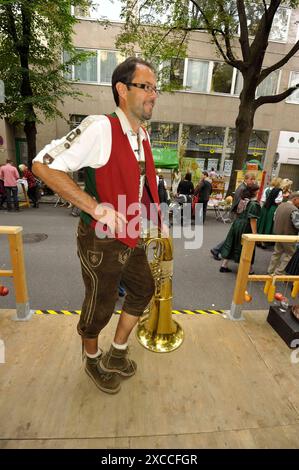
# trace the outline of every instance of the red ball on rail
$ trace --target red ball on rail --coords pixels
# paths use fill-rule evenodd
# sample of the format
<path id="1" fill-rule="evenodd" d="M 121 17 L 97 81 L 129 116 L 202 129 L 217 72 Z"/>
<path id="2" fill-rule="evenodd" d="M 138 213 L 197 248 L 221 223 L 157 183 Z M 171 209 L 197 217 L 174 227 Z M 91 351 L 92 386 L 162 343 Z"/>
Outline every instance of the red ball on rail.
<path id="1" fill-rule="evenodd" d="M 8 288 L 4 286 L 0 286 L 0 296 L 4 296 L 8 295 L 9 291 L 9 289 Z"/>

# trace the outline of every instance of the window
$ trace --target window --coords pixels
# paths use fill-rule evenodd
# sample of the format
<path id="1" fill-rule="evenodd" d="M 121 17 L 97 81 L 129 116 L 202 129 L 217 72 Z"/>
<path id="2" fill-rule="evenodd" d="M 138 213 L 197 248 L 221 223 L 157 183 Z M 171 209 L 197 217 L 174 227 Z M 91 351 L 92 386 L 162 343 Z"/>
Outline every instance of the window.
<path id="1" fill-rule="evenodd" d="M 178 143 L 179 124 L 177 123 L 151 122 L 148 130 L 152 146 L 156 148 L 164 148 L 165 147 L 176 148 Z"/>
<path id="2" fill-rule="evenodd" d="M 68 68 L 67 69 L 64 73 L 64 75 L 65 79 L 70 80 L 74 79 L 73 78 L 73 67 L 74 66 L 70 65 L 66 67 Z M 63 63 L 65 63 L 69 61 L 70 59 L 70 54 L 66 51 L 64 51 L 63 54 Z"/>
<path id="3" fill-rule="evenodd" d="M 263 96 L 273 95 L 277 93 L 278 83 L 280 70 L 276 70 L 266 77 L 266 78 L 257 88 L 256 93 L 256 97 Z M 233 94 L 237 95 L 239 96 L 242 90 L 243 86 L 243 78 L 241 73 L 238 69 L 236 72 L 236 77 L 234 85 L 234 89 Z"/>
<path id="4" fill-rule="evenodd" d="M 70 80 L 74 80 L 84 82 L 97 82 L 97 51 L 90 51 L 94 53 L 85 61 L 79 64 L 67 66 L 67 70 L 64 74 L 66 79 Z M 68 52 L 64 51 L 63 56 L 63 61 L 66 62 L 70 60 L 70 56 Z"/>
<path id="5" fill-rule="evenodd" d="M 291 72 L 290 76 L 289 87 L 296 86 L 294 85 L 299 84 L 299 72 Z M 295 91 L 291 94 L 291 95 L 287 97 L 286 102 L 291 103 L 299 103 L 299 89 Z"/>
<path id="6" fill-rule="evenodd" d="M 184 59 L 174 58 L 157 66 L 158 76 L 159 83 L 166 85 L 170 83 L 170 80 L 174 85 L 174 87 L 180 88 L 183 86 L 184 70 Z"/>
<path id="7" fill-rule="evenodd" d="M 272 27 L 269 36 L 269 41 L 287 42 L 289 21 L 290 20 L 291 10 L 286 8 L 278 8 L 273 20 Z M 255 36 L 260 18 L 261 18 L 264 12 L 264 7 L 262 3 L 254 2 L 250 2 L 247 6 L 248 30 L 251 37 Z"/>
<path id="8" fill-rule="evenodd" d="M 266 78 L 257 88 L 256 93 L 256 97 L 263 96 L 274 95 L 277 93 L 278 83 L 279 74 L 279 70 L 276 70 L 266 77 Z"/>
<path id="9" fill-rule="evenodd" d="M 121 63 L 124 59 L 120 52 L 114 51 L 100 51 L 100 82 L 106 84 L 111 84 L 112 74 L 117 65 Z"/>
<path id="10" fill-rule="evenodd" d="M 231 66 L 223 62 L 203 61 L 192 59 L 187 59 L 187 71 L 186 86 L 187 90 L 194 92 L 213 93 L 234 94 L 240 94 L 242 82 L 242 76 L 238 77 L 237 71 Z M 239 93 L 238 92 L 239 87 L 240 89 Z"/>
<path id="11" fill-rule="evenodd" d="M 243 88 L 243 77 L 240 71 L 236 69 L 235 72 L 235 79 L 234 83 L 233 94 L 236 95 L 240 96 L 240 94 Z"/>
<path id="12" fill-rule="evenodd" d="M 253 130 L 250 137 L 248 152 L 248 156 L 253 157 L 261 161 L 262 161 L 265 156 L 269 135 L 269 131 L 259 130 Z M 228 147 L 231 153 L 235 152 L 234 151 L 236 139 L 236 131 L 234 128 L 230 128 L 228 138 Z"/>
<path id="13" fill-rule="evenodd" d="M 230 93 L 232 85 L 233 67 L 225 63 L 214 62 L 212 75 L 211 93 Z"/>
<path id="14" fill-rule="evenodd" d="M 208 90 L 209 62 L 200 61 L 198 60 L 188 59 L 187 64 L 187 77 L 186 84 L 187 88 L 191 91 L 200 92 L 207 92 Z"/>
<path id="15" fill-rule="evenodd" d="M 88 59 L 80 64 L 69 66 L 65 74 L 66 79 L 83 82 L 92 83 L 111 84 L 112 74 L 117 65 L 123 61 L 124 58 L 119 51 L 91 51 L 94 53 Z M 69 61 L 69 54 L 64 51 L 63 58 L 64 62 Z M 98 69 L 98 54 L 99 56 L 99 72 Z"/>
<path id="16" fill-rule="evenodd" d="M 272 27 L 270 32 L 269 39 L 272 41 L 286 42 L 288 37 L 288 30 L 291 12 L 291 10 L 286 8 L 279 8 L 273 20 Z"/>
<path id="17" fill-rule="evenodd" d="M 74 80 L 78 81 L 91 82 L 97 82 L 97 52 L 94 53 L 94 54 L 85 61 L 80 64 L 74 66 Z"/>

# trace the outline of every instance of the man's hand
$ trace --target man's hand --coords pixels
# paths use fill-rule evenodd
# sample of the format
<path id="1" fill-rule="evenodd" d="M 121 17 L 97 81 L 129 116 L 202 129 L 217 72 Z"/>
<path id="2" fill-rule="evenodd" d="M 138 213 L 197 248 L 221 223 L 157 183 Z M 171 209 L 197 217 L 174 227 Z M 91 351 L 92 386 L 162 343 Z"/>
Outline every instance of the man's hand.
<path id="1" fill-rule="evenodd" d="M 95 209 L 94 213 L 92 216 L 102 224 L 107 226 L 113 236 L 117 233 L 120 233 L 124 231 L 127 220 L 125 216 L 119 212 L 115 211 L 112 206 L 104 204 L 98 204 Z"/>

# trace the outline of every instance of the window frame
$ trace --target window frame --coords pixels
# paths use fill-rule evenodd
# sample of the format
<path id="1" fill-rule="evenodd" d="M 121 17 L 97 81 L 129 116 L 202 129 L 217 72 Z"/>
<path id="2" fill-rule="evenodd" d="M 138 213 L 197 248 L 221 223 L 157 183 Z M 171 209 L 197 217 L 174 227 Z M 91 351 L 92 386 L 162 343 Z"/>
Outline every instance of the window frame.
<path id="1" fill-rule="evenodd" d="M 294 105 L 298 105 L 299 103 L 299 98 L 298 96 L 298 100 L 291 100 L 289 95 L 285 100 L 285 103 Z M 297 73 L 299 75 L 299 71 L 293 70 L 291 71 L 290 71 L 288 84 L 288 88 L 292 86 L 292 75 L 293 73 Z M 299 92 L 299 87 L 298 90 Z M 299 81 L 298 82 L 299 84 Z"/>

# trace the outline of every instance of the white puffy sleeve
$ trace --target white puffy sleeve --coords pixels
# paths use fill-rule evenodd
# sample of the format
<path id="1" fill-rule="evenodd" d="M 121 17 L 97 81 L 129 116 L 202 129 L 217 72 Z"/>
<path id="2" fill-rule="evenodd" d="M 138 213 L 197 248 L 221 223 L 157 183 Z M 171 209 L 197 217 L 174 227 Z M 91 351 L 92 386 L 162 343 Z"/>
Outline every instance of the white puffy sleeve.
<path id="1" fill-rule="evenodd" d="M 40 151 L 33 161 L 46 164 L 49 168 L 66 172 L 73 172 L 85 167 L 99 168 L 107 163 L 111 152 L 111 145 L 112 141 L 111 134 L 111 127 L 109 119 L 105 116 L 89 116 L 82 121 L 80 125 L 65 136 L 58 140 L 54 140 Z"/>

